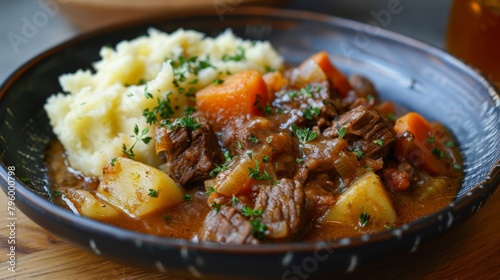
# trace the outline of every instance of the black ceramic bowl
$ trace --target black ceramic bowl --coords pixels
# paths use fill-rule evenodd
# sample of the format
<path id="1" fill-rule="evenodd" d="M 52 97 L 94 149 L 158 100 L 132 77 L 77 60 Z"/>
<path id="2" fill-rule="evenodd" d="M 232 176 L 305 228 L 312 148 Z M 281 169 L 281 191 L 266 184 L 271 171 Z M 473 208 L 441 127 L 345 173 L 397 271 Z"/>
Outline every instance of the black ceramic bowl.
<path id="1" fill-rule="evenodd" d="M 299 266 L 308 277 L 324 277 L 355 270 L 369 261 L 397 253 L 414 251 L 423 242 L 445 231 L 474 214 L 500 184 L 500 147 L 498 143 L 500 136 L 500 98 L 498 92 L 478 73 L 443 51 L 409 38 L 370 26 L 342 19 L 315 14 L 267 9 L 238 9 L 238 13 L 225 14 L 223 21 L 217 16 L 201 16 L 164 21 L 105 31 L 79 37 L 44 53 L 22 67 L 7 80 L 0 91 L 0 177 L 4 192 L 16 195 L 16 206 L 42 227 L 73 244 L 109 259 L 131 265 L 172 273 L 186 273 L 198 277 L 273 278 L 298 279 L 291 266 Z M 458 139 L 464 159 L 465 177 L 462 187 L 454 201 L 438 212 L 396 229 L 376 234 L 330 242 L 296 242 L 255 246 L 206 244 L 142 234 L 114 227 L 76 215 L 53 204 L 47 198 L 48 187 L 46 170 L 44 166 L 44 150 L 54 137 L 42 106 L 49 95 L 59 91 L 58 76 L 87 67 L 97 59 L 100 47 L 107 44 L 115 45 L 118 41 L 132 39 L 145 33 L 150 25 L 170 33 L 178 28 L 194 29 L 212 36 L 229 27 L 238 35 L 245 38 L 270 40 L 289 64 L 297 64 L 316 51 L 326 50 L 333 55 L 336 65 L 348 74 L 357 72 L 372 80 L 383 98 L 393 100 L 407 109 L 420 112 L 429 119 L 440 121 L 450 129 Z M 29 183 L 23 183 L 21 178 L 30 178 Z M 9 169 L 16 176 L 9 176 Z"/>

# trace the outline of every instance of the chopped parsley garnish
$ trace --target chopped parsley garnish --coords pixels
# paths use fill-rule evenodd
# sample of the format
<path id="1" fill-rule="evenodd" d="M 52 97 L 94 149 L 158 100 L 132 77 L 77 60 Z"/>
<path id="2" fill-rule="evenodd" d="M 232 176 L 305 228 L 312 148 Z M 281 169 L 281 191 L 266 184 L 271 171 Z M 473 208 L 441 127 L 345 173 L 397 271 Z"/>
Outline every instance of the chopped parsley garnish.
<path id="1" fill-rule="evenodd" d="M 253 143 L 257 143 L 260 141 L 252 134 L 250 134 L 249 140 Z"/>
<path id="2" fill-rule="evenodd" d="M 149 193 L 148 194 L 150 197 L 157 198 L 159 194 L 159 191 L 155 189 L 149 189 Z"/>
<path id="3" fill-rule="evenodd" d="M 192 106 L 187 106 L 184 111 L 185 116 L 186 115 L 190 115 L 196 111 L 196 107 Z"/>
<path id="4" fill-rule="evenodd" d="M 52 192 L 51 191 L 51 195 L 52 197 L 56 197 L 62 195 L 62 192 L 57 190 Z"/>
<path id="5" fill-rule="evenodd" d="M 381 139 L 376 139 L 378 140 L 374 140 L 373 142 L 378 145 L 381 146 L 385 145 L 384 144 L 383 140 Z"/>
<path id="6" fill-rule="evenodd" d="M 206 196 L 210 196 L 210 194 L 215 192 L 215 188 L 213 186 L 209 186 L 206 192 L 205 193 Z"/>
<path id="7" fill-rule="evenodd" d="M 227 166 L 224 164 L 220 164 L 222 165 L 215 164 L 216 167 L 208 174 L 213 178 L 216 177 L 218 173 L 222 171 L 227 170 Z"/>
<path id="8" fill-rule="evenodd" d="M 192 195 L 188 194 L 185 194 L 183 198 L 185 202 L 186 201 L 191 201 L 193 199 Z"/>
<path id="9" fill-rule="evenodd" d="M 171 130 L 176 130 L 180 127 L 183 127 L 187 128 L 191 130 L 195 130 L 201 127 L 202 125 L 203 124 L 197 122 L 195 119 L 190 116 L 186 116 L 184 117 L 175 119 L 173 122 L 167 119 L 161 124 L 161 126 L 165 126 Z"/>
<path id="10" fill-rule="evenodd" d="M 396 121 L 396 117 L 393 113 L 389 113 L 386 115 L 387 119 L 389 119 L 391 121 Z"/>
<path id="11" fill-rule="evenodd" d="M 225 80 L 221 79 L 218 78 L 213 81 L 213 82 L 215 85 L 219 85 L 225 82 L 223 81 Z"/>
<path id="12" fill-rule="evenodd" d="M 225 159 L 226 163 L 232 160 L 232 156 L 231 158 L 230 153 L 229 151 L 225 151 L 224 154 Z"/>
<path id="13" fill-rule="evenodd" d="M 200 70 L 208 68 L 216 68 L 208 62 L 208 57 L 207 60 L 202 60 L 198 61 L 198 64 L 195 70 L 196 70 L 195 73 L 198 73 L 199 71 Z"/>
<path id="14" fill-rule="evenodd" d="M 129 137 L 134 138 L 135 138 L 135 141 L 130 148 L 127 149 L 127 148 L 124 142 L 122 145 L 122 152 L 126 155 L 131 159 L 134 159 L 135 155 L 133 150 L 136 144 L 140 141 L 141 141 L 145 144 L 147 144 L 151 141 L 152 137 L 146 136 L 149 132 L 149 128 L 147 127 L 142 130 L 139 135 L 139 129 L 137 125 L 137 123 L 134 127 L 134 134 Z"/>
<path id="15" fill-rule="evenodd" d="M 190 87 L 189 86 L 188 91 L 189 92 L 185 93 L 185 96 L 192 97 L 194 97 L 196 92 L 196 88 L 194 87 Z M 193 98 L 192 100 L 194 100 Z"/>
<path id="16" fill-rule="evenodd" d="M 285 93 L 290 97 L 288 98 L 292 99 L 298 96 L 298 92 L 294 90 L 291 90 Z"/>
<path id="17" fill-rule="evenodd" d="M 253 168 L 249 167 L 249 177 L 254 179 L 257 180 L 265 180 L 269 181 L 271 180 L 270 176 L 267 171 L 262 172 L 262 173 L 260 172 L 259 163 L 256 159 L 255 162 L 255 168 Z"/>
<path id="18" fill-rule="evenodd" d="M 442 158 L 444 153 L 443 152 L 443 151 L 436 147 L 434 147 L 432 151 L 432 153 L 438 157 L 440 159 Z"/>
<path id="19" fill-rule="evenodd" d="M 464 168 L 459 164 L 455 163 L 454 165 L 453 163 L 453 168 L 456 170 L 461 170 Z"/>
<path id="20" fill-rule="evenodd" d="M 267 226 L 262 222 L 261 218 L 253 218 L 255 219 L 250 219 L 249 221 L 252 227 L 252 232 L 255 237 L 260 240 L 264 239 L 265 237 L 265 233 L 267 229 Z"/>
<path id="21" fill-rule="evenodd" d="M 270 66 L 266 66 L 265 69 L 266 67 L 266 72 L 274 72 L 278 70 Z"/>
<path id="22" fill-rule="evenodd" d="M 170 220 L 171 219 L 171 215 L 163 215 L 162 218 L 166 220 Z"/>
<path id="23" fill-rule="evenodd" d="M 456 144 L 452 141 L 447 141 L 443 144 L 445 144 L 445 146 L 449 148 L 453 148 L 455 145 Z"/>
<path id="24" fill-rule="evenodd" d="M 262 158 L 262 162 L 267 163 L 269 160 L 269 156 L 267 155 Z"/>
<path id="25" fill-rule="evenodd" d="M 427 142 L 433 144 L 431 143 L 435 143 L 435 137 L 436 136 L 432 135 L 427 139 Z"/>
<path id="26" fill-rule="evenodd" d="M 302 158 L 296 158 L 296 162 L 299 163 L 301 163 L 306 159 Z"/>
<path id="27" fill-rule="evenodd" d="M 244 206 L 240 211 L 243 216 L 248 217 L 253 217 L 253 216 L 257 217 L 261 217 L 263 213 L 263 210 L 261 209 L 254 209 L 248 206 Z"/>
<path id="28" fill-rule="evenodd" d="M 338 134 L 339 138 L 343 139 L 345 137 L 346 133 L 346 129 L 345 127 L 341 127 L 338 132 Z"/>
<path id="29" fill-rule="evenodd" d="M 246 59 L 245 56 L 245 50 L 242 48 L 244 47 L 239 46 L 236 50 L 235 54 L 231 55 L 224 54 L 221 59 L 224 61 L 242 61 Z"/>
<path id="30" fill-rule="evenodd" d="M 239 199 L 235 196 L 233 194 L 232 200 L 231 198 L 232 204 L 237 204 L 239 201 Z"/>
<path id="31" fill-rule="evenodd" d="M 111 166 L 115 166 L 115 165 L 117 158 L 115 157 L 111 159 L 110 164 Z"/>
<path id="32" fill-rule="evenodd" d="M 320 108 L 316 107 L 309 107 L 302 111 L 303 118 L 304 117 L 305 119 L 312 120 L 314 116 L 315 117 L 319 116 L 320 112 Z"/>
<path id="33" fill-rule="evenodd" d="M 271 143 L 273 140 L 274 139 L 270 136 L 266 138 L 266 142 L 269 143 Z"/>
<path id="34" fill-rule="evenodd" d="M 163 100 L 159 98 L 157 99 L 157 103 L 158 105 L 151 110 L 148 108 L 143 111 L 143 116 L 146 117 L 146 120 L 148 124 L 155 124 L 158 122 L 157 115 L 159 114 L 162 120 L 163 119 L 167 119 L 171 117 L 174 113 L 173 109 L 172 109 L 170 104 L 170 100 L 168 96 L 170 94 L 167 94 L 167 97 Z"/>
<path id="35" fill-rule="evenodd" d="M 250 151 L 246 152 L 247 156 L 251 159 L 253 159 L 253 151 Z"/>
<path id="36" fill-rule="evenodd" d="M 363 155 L 363 151 L 362 151 L 357 148 L 352 152 L 357 156 L 358 159 L 362 157 Z"/>
<path id="37" fill-rule="evenodd" d="M 216 212 L 219 212 L 221 207 L 223 206 L 223 204 L 219 204 L 215 202 L 213 202 L 212 201 L 211 206 Z"/>
<path id="38" fill-rule="evenodd" d="M 264 113 L 267 117 L 268 116 L 270 115 L 272 111 L 272 107 L 268 104 L 267 104 L 264 109 Z"/>
<path id="39" fill-rule="evenodd" d="M 185 82 L 189 73 L 197 75 L 200 70 L 211 67 L 216 68 L 209 63 L 209 57 L 207 56 L 206 60 L 200 60 L 197 56 L 187 57 L 187 58 L 181 55 L 175 59 L 169 60 L 172 66 L 174 71 L 174 79 L 173 83 L 176 87 L 180 89 L 180 83 Z M 195 79 L 188 82 L 188 84 L 195 85 L 199 80 Z M 185 92 L 185 88 L 179 91 Z"/>
<path id="40" fill-rule="evenodd" d="M 300 93 L 304 95 L 309 98 L 313 97 L 314 90 L 310 84 L 307 84 L 306 86 L 300 89 Z"/>
<path id="41" fill-rule="evenodd" d="M 292 131 L 295 132 L 296 136 L 298 137 L 300 142 L 303 144 L 311 141 L 317 138 L 317 133 L 313 131 L 311 131 L 308 127 L 306 128 L 299 128 L 295 125 L 292 125 Z"/>
<path id="42" fill-rule="evenodd" d="M 368 223 L 370 219 L 370 215 L 369 215 L 365 212 L 364 212 L 360 214 L 359 220 L 359 224 L 361 227 L 365 227 Z"/>
<path id="43" fill-rule="evenodd" d="M 254 209 L 250 207 L 246 206 L 240 210 L 240 212 L 243 216 L 251 218 L 249 220 L 249 221 L 252 226 L 252 232 L 256 238 L 260 239 L 260 240 L 264 238 L 265 236 L 265 231 L 267 230 L 267 226 L 262 222 L 261 217 L 263 213 L 263 209 Z"/>

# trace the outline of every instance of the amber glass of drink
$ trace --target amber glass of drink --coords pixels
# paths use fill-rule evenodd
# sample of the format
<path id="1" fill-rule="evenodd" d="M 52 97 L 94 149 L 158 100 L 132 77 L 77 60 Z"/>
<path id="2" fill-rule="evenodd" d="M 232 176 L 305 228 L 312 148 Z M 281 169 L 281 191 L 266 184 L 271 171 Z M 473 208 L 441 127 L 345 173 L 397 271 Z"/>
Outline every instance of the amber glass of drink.
<path id="1" fill-rule="evenodd" d="M 446 41 L 446 47 L 449 52 L 478 69 L 491 81 L 497 85 L 495 86 L 500 86 L 500 0 L 454 0 L 451 9 Z"/>

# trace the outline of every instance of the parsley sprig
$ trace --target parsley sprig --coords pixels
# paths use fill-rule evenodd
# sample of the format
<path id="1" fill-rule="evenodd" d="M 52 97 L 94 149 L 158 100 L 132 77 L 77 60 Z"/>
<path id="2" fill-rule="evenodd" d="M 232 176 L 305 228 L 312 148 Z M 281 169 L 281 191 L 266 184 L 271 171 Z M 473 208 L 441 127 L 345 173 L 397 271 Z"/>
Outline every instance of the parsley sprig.
<path id="1" fill-rule="evenodd" d="M 162 122 L 161 126 L 165 126 L 171 130 L 176 130 L 180 127 L 184 127 L 189 129 L 191 130 L 195 130 L 201 127 L 202 125 L 203 124 L 197 122 L 193 117 L 189 116 L 185 116 L 185 117 L 175 119 L 174 121 L 169 121 L 171 120 L 167 119 L 163 122 Z"/>
<path id="2" fill-rule="evenodd" d="M 365 227 L 368 223 L 370 219 L 370 215 L 368 214 L 366 213 L 368 212 L 364 212 L 360 214 L 359 220 L 359 224 L 361 227 Z"/>
<path id="3" fill-rule="evenodd" d="M 225 159 L 225 163 L 221 164 L 220 165 L 215 163 L 214 165 L 216 166 L 209 174 L 212 178 L 216 177 L 219 172 L 223 171 L 228 169 L 228 164 L 233 158 L 232 156 L 231 158 L 229 151 L 225 151 L 224 154 Z"/>
<path id="4" fill-rule="evenodd" d="M 306 86 L 300 89 L 300 93 L 306 97 L 308 98 L 312 98 L 315 90 L 310 84 L 307 84 Z"/>
<path id="5" fill-rule="evenodd" d="M 316 107 L 313 107 L 311 106 L 302 111 L 302 115 L 305 119 L 312 120 L 314 116 L 315 117 L 316 117 L 320 115 L 320 108 Z"/>
<path id="6" fill-rule="evenodd" d="M 317 133 L 311 130 L 308 127 L 304 128 L 299 128 L 295 125 L 292 125 L 292 130 L 299 139 L 299 141 L 303 144 L 304 144 L 313 140 L 316 139 L 317 135 Z"/>
<path id="7" fill-rule="evenodd" d="M 259 217 L 262 216 L 263 212 L 263 210 L 261 209 L 254 209 L 248 206 L 244 206 L 240 211 L 242 215 L 243 215 L 246 217 L 250 217 L 255 216 Z"/>
<path id="8" fill-rule="evenodd" d="M 269 174 L 265 169 L 264 172 L 261 172 L 259 166 L 259 161 L 257 160 L 255 160 L 255 166 L 257 167 L 253 168 L 249 167 L 249 177 L 254 179 L 257 180 L 263 180 L 270 181 L 271 179 Z"/>
<path id="9" fill-rule="evenodd" d="M 149 131 L 149 127 L 144 128 L 139 134 L 139 128 L 137 124 L 134 127 L 134 134 L 130 136 L 131 138 L 135 139 L 134 143 L 127 150 L 127 147 L 124 142 L 122 145 L 122 149 L 123 153 L 129 157 L 130 159 L 134 159 L 135 155 L 134 151 L 133 150 L 138 142 L 141 141 L 145 144 L 147 144 L 151 141 L 152 137 L 147 136 L 147 135 Z"/>
<path id="10" fill-rule="evenodd" d="M 263 210 L 261 209 L 254 209 L 250 207 L 246 206 L 244 206 L 240 211 L 241 214 L 246 217 L 250 218 L 249 221 L 252 227 L 252 232 L 255 237 L 260 240 L 264 239 L 266 230 L 267 230 L 267 226 L 263 223 L 261 218 L 263 214 Z"/>
<path id="11" fill-rule="evenodd" d="M 243 47 L 239 46 L 238 48 L 237 46 L 236 52 L 232 55 L 224 54 L 221 59 L 224 61 L 234 61 L 238 62 L 239 61 L 243 61 L 246 59 L 245 54 L 245 50 Z"/>
<path id="12" fill-rule="evenodd" d="M 153 198 L 157 198 L 159 194 L 159 191 L 155 189 L 149 189 L 149 191 L 148 195 Z"/>
<path id="13" fill-rule="evenodd" d="M 338 134 L 339 138 L 343 139 L 346 135 L 346 127 L 342 127 L 338 130 Z"/>
<path id="14" fill-rule="evenodd" d="M 170 91 L 164 99 L 157 98 L 157 106 L 155 107 L 151 110 L 147 107 L 143 112 L 143 116 L 146 117 L 146 120 L 148 124 L 156 124 L 158 121 L 157 117 L 159 113 L 159 115 L 161 119 L 167 119 L 171 117 L 174 113 L 174 112 L 171 106 L 170 100 L 168 96 L 170 93 Z M 151 97 L 152 99 L 152 94 Z"/>
<path id="15" fill-rule="evenodd" d="M 214 165 L 216 166 L 209 174 L 212 178 L 216 177 L 218 173 L 222 171 L 227 170 L 227 168 L 228 168 L 226 164 L 220 164 L 220 165 L 215 163 Z"/>

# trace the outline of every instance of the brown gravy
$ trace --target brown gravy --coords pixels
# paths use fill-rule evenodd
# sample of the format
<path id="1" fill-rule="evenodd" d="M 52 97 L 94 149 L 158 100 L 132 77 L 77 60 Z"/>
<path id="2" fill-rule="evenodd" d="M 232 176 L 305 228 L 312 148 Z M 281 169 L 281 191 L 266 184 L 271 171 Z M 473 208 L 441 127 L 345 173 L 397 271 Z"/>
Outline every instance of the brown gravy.
<path id="1" fill-rule="evenodd" d="M 186 201 L 169 209 L 164 213 L 158 213 L 139 219 L 134 219 L 123 213 L 118 219 L 101 220 L 106 223 L 134 231 L 168 237 L 187 239 L 196 241 L 198 232 L 208 212 L 214 210 L 207 204 L 207 197 L 204 191 L 193 189 L 185 189 L 184 192 L 192 196 L 192 200 Z M 398 222 L 395 227 L 409 223 L 419 217 L 425 216 L 442 208 L 452 201 L 456 195 L 460 186 L 461 179 L 460 172 L 458 172 L 447 178 L 447 187 L 446 192 L 432 199 L 421 201 L 415 200 L 415 191 L 399 192 L 389 192 L 398 215 Z M 95 193 L 99 184 L 98 180 L 83 176 L 68 166 L 63 147 L 60 142 L 54 141 L 47 151 L 46 159 L 52 192 L 58 191 L 62 192 L 70 188 L 77 189 L 84 189 Z M 369 233 L 368 229 L 338 224 L 325 225 L 315 222 L 302 240 L 306 241 L 325 240 L 332 240 L 358 236 Z M 70 210 L 62 195 L 54 196 L 54 202 L 63 207 Z"/>

